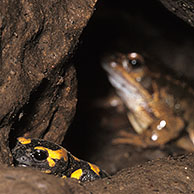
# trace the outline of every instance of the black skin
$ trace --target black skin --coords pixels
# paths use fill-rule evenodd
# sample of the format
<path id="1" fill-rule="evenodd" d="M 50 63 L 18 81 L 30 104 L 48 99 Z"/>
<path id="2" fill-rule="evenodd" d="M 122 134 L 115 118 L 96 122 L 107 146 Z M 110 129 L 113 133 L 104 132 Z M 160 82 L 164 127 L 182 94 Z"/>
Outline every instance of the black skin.
<path id="1" fill-rule="evenodd" d="M 82 182 L 87 181 L 92 181 L 101 178 L 108 177 L 107 173 L 102 170 L 95 165 L 89 163 L 85 161 L 79 159 L 73 156 L 72 154 L 62 147 L 58 145 L 48 141 L 40 139 L 29 139 L 21 138 L 25 141 L 20 141 L 19 137 L 16 145 L 12 152 L 13 157 L 15 166 L 32 167 L 41 170 L 41 171 L 61 177 L 71 177 L 74 172 L 78 170 L 82 172 L 80 175 L 74 176 L 71 178 L 75 178 Z M 55 153 L 58 155 L 62 157 L 55 157 Z M 39 149 L 36 148 L 39 147 Z"/>

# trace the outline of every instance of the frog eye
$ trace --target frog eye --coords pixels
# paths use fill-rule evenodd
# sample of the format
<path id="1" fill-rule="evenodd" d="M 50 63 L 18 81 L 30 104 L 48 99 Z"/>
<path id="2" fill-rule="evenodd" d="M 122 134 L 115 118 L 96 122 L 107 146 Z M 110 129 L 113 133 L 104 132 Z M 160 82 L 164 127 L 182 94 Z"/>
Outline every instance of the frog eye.
<path id="1" fill-rule="evenodd" d="M 46 160 L 48 156 L 48 153 L 46 151 L 40 150 L 36 150 L 34 154 L 33 155 L 35 159 L 39 161 Z"/>
<path id="2" fill-rule="evenodd" d="M 128 60 L 129 59 L 128 63 L 131 64 L 132 68 L 136 69 L 137 68 L 142 67 L 142 66 L 144 63 L 144 59 L 140 54 L 133 52 L 134 53 L 130 53 L 128 56 Z"/>

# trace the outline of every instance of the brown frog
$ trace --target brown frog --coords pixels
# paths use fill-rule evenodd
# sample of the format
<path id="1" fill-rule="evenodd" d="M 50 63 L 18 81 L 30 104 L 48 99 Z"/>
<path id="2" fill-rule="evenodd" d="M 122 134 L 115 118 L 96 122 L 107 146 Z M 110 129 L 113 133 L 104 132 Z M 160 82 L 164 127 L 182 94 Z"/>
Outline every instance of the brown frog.
<path id="1" fill-rule="evenodd" d="M 109 80 L 116 90 L 116 92 L 123 102 L 127 110 L 128 119 L 136 132 L 136 134 L 123 131 L 120 133 L 122 137 L 114 140 L 114 143 L 126 143 L 138 145 L 143 147 L 154 146 L 160 146 L 165 144 L 172 140 L 177 139 L 184 130 L 189 134 L 188 145 L 185 140 L 185 138 L 179 142 L 184 142 L 182 147 L 186 147 L 190 150 L 194 150 L 194 97 L 194 93 L 192 89 L 180 80 L 174 79 L 165 72 L 158 71 L 156 66 L 151 66 L 152 63 L 144 59 L 142 55 L 132 52 L 134 53 L 122 54 L 118 54 L 111 56 L 103 61 L 103 68 L 107 71 Z"/>

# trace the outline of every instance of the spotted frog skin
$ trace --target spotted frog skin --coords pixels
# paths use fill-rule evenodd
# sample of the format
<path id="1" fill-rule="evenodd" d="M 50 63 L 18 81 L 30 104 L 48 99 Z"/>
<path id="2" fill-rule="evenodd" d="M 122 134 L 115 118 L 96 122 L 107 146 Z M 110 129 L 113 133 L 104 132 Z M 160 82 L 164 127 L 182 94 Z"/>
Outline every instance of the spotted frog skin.
<path id="1" fill-rule="evenodd" d="M 12 152 L 13 157 L 15 166 L 30 167 L 38 169 L 46 173 L 55 175 L 64 178 L 68 177 L 77 179 L 82 182 L 87 181 L 92 181 L 101 178 L 107 177 L 107 173 L 102 170 L 97 166 L 88 162 L 79 159 L 74 156 L 64 148 L 58 145 L 48 141 L 40 139 L 27 139 L 23 137 L 19 137 L 16 145 Z"/>
<path id="2" fill-rule="evenodd" d="M 126 132 L 123 131 L 120 133 L 122 137 L 114 140 L 114 143 L 126 143 L 138 145 L 143 147 L 154 146 L 161 146 L 172 140 L 177 139 L 184 130 L 189 134 L 189 145 L 192 151 L 193 150 L 194 136 L 194 93 L 192 89 L 177 79 L 173 79 L 172 76 L 167 75 L 165 71 L 163 72 L 157 70 L 156 66 L 150 64 L 154 64 L 146 59 L 138 53 L 119 54 L 119 53 L 105 59 L 102 64 L 104 69 L 108 73 L 108 77 L 110 82 L 116 90 L 116 92 L 122 101 L 127 110 L 127 114 L 130 122 L 136 132 L 136 134 Z"/>

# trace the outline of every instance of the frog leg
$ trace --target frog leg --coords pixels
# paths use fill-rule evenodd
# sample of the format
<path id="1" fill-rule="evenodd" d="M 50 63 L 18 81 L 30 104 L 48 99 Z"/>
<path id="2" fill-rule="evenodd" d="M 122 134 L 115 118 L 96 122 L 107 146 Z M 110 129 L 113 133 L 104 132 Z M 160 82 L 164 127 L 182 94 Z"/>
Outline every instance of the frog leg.
<path id="1" fill-rule="evenodd" d="M 190 152 L 194 152 L 194 122 L 190 122 L 188 125 L 186 131 L 187 129 L 188 135 L 186 135 L 180 138 L 176 141 L 176 145 L 179 147 L 180 147 L 185 150 Z"/>
<path id="2" fill-rule="evenodd" d="M 187 127 L 187 131 L 189 135 L 189 137 L 193 145 L 194 148 L 194 122 L 190 122 L 190 123 Z"/>
<path id="3" fill-rule="evenodd" d="M 137 122 L 136 119 L 132 113 L 128 112 L 127 115 L 130 122 L 133 128 L 137 133 L 138 134 L 136 134 L 122 130 L 119 131 L 119 135 L 120 137 L 113 140 L 113 144 L 129 144 L 138 146 L 143 147 L 147 147 L 147 145 L 144 140 L 142 135 L 141 135 L 145 130 L 148 127 L 140 124 L 144 122 Z"/>
<path id="4" fill-rule="evenodd" d="M 175 142 L 177 146 L 189 152 L 194 152 L 194 148 L 193 144 L 191 140 L 188 136 L 184 136 L 182 137 Z"/>
<path id="5" fill-rule="evenodd" d="M 144 147 L 145 149 L 146 145 L 145 142 L 143 140 L 142 136 L 138 134 L 134 134 L 129 132 L 127 132 L 123 130 L 122 129 L 119 133 L 119 135 L 122 137 L 113 139 L 112 143 L 116 145 L 117 144 L 129 144 L 137 146 Z"/>
<path id="6" fill-rule="evenodd" d="M 154 102 L 158 102 L 160 99 L 160 91 L 158 86 L 153 80 L 152 84 L 153 92 L 153 98 Z"/>
<path id="7" fill-rule="evenodd" d="M 194 148 L 194 131 L 192 130 L 189 131 L 189 136 L 191 141 L 193 145 Z"/>
<path id="8" fill-rule="evenodd" d="M 127 112 L 127 115 L 128 119 L 133 127 L 134 130 L 139 134 L 141 134 L 143 132 L 142 128 L 143 128 L 136 120 L 133 114 L 129 112 L 128 114 Z"/>

